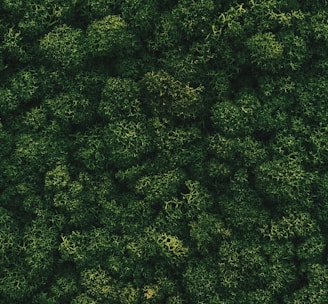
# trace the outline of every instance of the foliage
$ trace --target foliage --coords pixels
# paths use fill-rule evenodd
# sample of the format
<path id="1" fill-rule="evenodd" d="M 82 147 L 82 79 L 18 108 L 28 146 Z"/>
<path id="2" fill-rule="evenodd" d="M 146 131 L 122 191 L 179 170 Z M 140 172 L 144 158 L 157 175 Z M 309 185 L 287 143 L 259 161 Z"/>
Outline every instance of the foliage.
<path id="1" fill-rule="evenodd" d="M 252 134 L 254 131 L 256 123 L 256 114 L 260 107 L 260 103 L 257 97 L 253 95 L 249 94 L 244 94 L 237 100 L 236 104 L 228 101 L 218 102 L 212 107 L 212 114 L 211 119 L 216 129 L 223 135 L 229 137 L 239 137 Z"/>
<path id="2" fill-rule="evenodd" d="M 187 256 L 188 252 L 188 248 L 183 246 L 183 244 L 181 240 L 180 241 L 177 237 L 170 235 L 165 234 L 167 233 L 163 233 L 158 236 L 157 241 L 158 246 L 160 247 L 161 253 L 163 255 L 169 259 L 170 263 L 176 263 L 176 260 Z"/>
<path id="3" fill-rule="evenodd" d="M 81 94 L 73 92 L 67 93 L 68 94 L 63 93 L 51 99 L 46 99 L 44 102 L 45 106 L 49 109 L 49 114 L 63 123 L 72 123 L 76 124 L 81 123 L 86 121 L 88 117 L 91 113 L 89 111 L 88 113 L 89 103 L 88 99 Z"/>
<path id="4" fill-rule="evenodd" d="M 258 188 L 271 200 L 284 201 L 293 201 L 303 199 L 303 204 L 307 204 L 306 198 L 312 178 L 311 177 L 311 173 L 304 171 L 296 155 L 289 155 L 291 156 L 281 158 L 261 164 L 258 168 L 256 174 Z"/>
<path id="5" fill-rule="evenodd" d="M 28 0 L 24 1 L 2 0 L 0 6 L 0 302 L 23 304 L 91 303 L 104 304 L 162 303 L 173 304 L 268 304 L 327 303 L 328 180 L 327 51 L 328 34 L 326 1 L 269 0 L 225 1 L 203 0 Z"/>
<path id="6" fill-rule="evenodd" d="M 75 29 L 65 24 L 63 24 L 54 28 L 51 32 L 47 33 L 40 41 L 40 49 L 46 59 L 50 60 L 51 63 L 61 66 L 64 69 L 74 69 L 80 67 L 83 63 L 85 55 L 85 46 L 81 29 Z"/>
<path id="7" fill-rule="evenodd" d="M 266 33 L 259 33 L 251 37 L 247 42 L 246 46 L 248 47 L 253 63 L 264 69 L 270 70 L 279 68 L 278 64 L 283 57 L 283 53 L 284 47 L 277 39 L 275 35 L 271 31 Z"/>
<path id="8" fill-rule="evenodd" d="M 140 118 L 141 114 L 141 106 L 139 98 L 139 89 L 137 83 L 136 83 L 130 79 L 120 79 L 116 77 L 113 77 L 108 79 L 104 88 L 103 89 L 103 96 L 98 108 L 99 115 L 103 116 L 111 121 L 116 120 L 131 119 L 136 118 L 136 119 Z"/>
<path id="9" fill-rule="evenodd" d="M 19 106 L 19 102 L 17 99 L 17 98 L 12 91 L 12 90 L 4 88 L 1 88 L 0 91 L 0 110 L 2 115 L 6 115 L 14 110 Z"/>
<path id="10" fill-rule="evenodd" d="M 151 140 L 149 135 L 146 131 L 146 124 L 142 122 L 142 120 L 138 122 L 134 122 L 130 120 L 124 119 L 119 121 L 111 123 L 105 126 L 104 135 L 105 147 L 108 149 L 110 162 L 120 168 L 124 167 L 128 167 L 136 163 L 137 160 L 144 154 L 151 151 Z"/>
<path id="11" fill-rule="evenodd" d="M 192 119 L 197 118 L 202 111 L 203 107 L 200 100 L 200 94 L 202 91 L 202 87 L 193 88 L 175 79 L 167 73 L 161 71 L 156 73 L 152 72 L 146 73 L 142 81 L 146 91 L 151 112 L 154 116 L 158 116 L 171 118 Z"/>
<path id="12" fill-rule="evenodd" d="M 18 26 L 27 38 L 33 38 L 37 37 L 48 30 L 55 25 L 64 21 L 65 24 L 65 19 L 69 17 L 71 13 L 72 5 L 75 1 L 65 1 L 61 0 L 59 1 L 49 0 L 45 1 L 35 0 L 30 0 L 23 2 L 19 1 L 5 0 L 4 5 L 5 10 L 8 11 L 12 18 L 15 18 Z"/>
<path id="13" fill-rule="evenodd" d="M 87 31 L 87 35 L 86 39 L 89 51 L 93 56 L 110 56 L 117 55 L 123 51 L 127 51 L 131 48 L 136 48 L 137 44 L 136 39 L 133 34 L 129 32 L 126 22 L 118 15 L 109 15 L 100 20 L 97 20 L 89 24 Z"/>
<path id="14" fill-rule="evenodd" d="M 184 172 L 178 169 L 175 169 L 162 174 L 158 174 L 151 176 L 145 176 L 140 178 L 137 182 L 135 186 L 137 193 L 143 194 L 149 200 L 157 203 L 171 198 L 178 190 L 182 185 L 184 181 L 185 177 Z"/>
<path id="15" fill-rule="evenodd" d="M 146 1 L 128 0 L 121 4 L 122 15 L 129 24 L 133 30 L 135 32 L 142 36 L 142 37 L 150 35 L 159 18 L 161 13 L 160 8 L 161 2 L 165 3 L 167 1 L 158 1 L 156 0 Z"/>
<path id="16" fill-rule="evenodd" d="M 218 278 L 216 271 L 211 267 L 211 260 L 205 260 L 205 262 L 197 264 L 191 263 L 187 266 L 183 275 L 184 284 L 188 295 L 188 299 L 194 303 L 200 303 L 204 302 L 209 303 L 214 303 L 219 300 L 217 292 Z"/>
<path id="17" fill-rule="evenodd" d="M 3 41 L 1 48 L 4 54 L 4 57 L 8 60 L 12 60 L 12 61 L 16 60 L 20 62 L 24 62 L 28 60 L 28 55 L 26 50 L 24 50 L 22 42 L 23 38 L 21 32 L 16 30 L 16 29 L 12 27 L 7 30 L 4 36 Z"/>

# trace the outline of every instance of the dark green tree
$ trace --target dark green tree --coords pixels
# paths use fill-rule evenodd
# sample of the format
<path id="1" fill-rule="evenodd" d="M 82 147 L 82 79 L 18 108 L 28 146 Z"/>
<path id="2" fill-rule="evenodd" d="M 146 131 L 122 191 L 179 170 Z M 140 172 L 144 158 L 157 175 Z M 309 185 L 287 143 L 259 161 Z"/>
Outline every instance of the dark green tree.
<path id="1" fill-rule="evenodd" d="M 86 47 L 83 34 L 80 29 L 75 29 L 68 25 L 64 24 L 59 26 L 58 26 L 44 36 L 40 41 L 40 49 L 43 56 L 53 64 L 59 66 L 64 69 L 75 69 L 79 68 L 84 64 Z"/>
<path id="2" fill-rule="evenodd" d="M 125 21 L 118 15 L 108 15 L 102 19 L 96 20 L 89 24 L 87 31 L 86 42 L 88 46 L 88 50 L 92 56 L 108 56 L 112 57 L 119 54 L 123 51 L 125 52 L 130 51 L 138 47 L 138 43 L 135 36 L 130 32 Z"/>
<path id="3" fill-rule="evenodd" d="M 164 71 L 160 71 L 158 72 L 150 72 L 145 74 L 142 80 L 142 87 L 144 88 L 146 96 L 143 98 L 147 101 L 147 106 L 153 115 L 156 116 L 166 117 L 172 119 L 177 118 L 185 120 L 190 120 L 198 118 L 202 113 L 205 105 L 202 102 L 201 97 L 202 87 L 194 88 L 175 79 L 170 75 Z"/>

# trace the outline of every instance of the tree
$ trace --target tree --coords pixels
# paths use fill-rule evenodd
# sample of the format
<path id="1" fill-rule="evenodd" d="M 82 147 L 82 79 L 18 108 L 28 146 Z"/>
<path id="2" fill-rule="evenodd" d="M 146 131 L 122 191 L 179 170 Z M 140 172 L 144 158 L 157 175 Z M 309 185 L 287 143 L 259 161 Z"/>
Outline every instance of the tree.
<path id="1" fill-rule="evenodd" d="M 31 109 L 25 113 L 24 114 L 22 118 L 23 127 L 35 132 L 41 131 L 42 129 L 44 130 L 48 122 L 47 112 L 44 106 L 38 106 L 40 107 L 35 107 Z"/>
<path id="2" fill-rule="evenodd" d="M 195 217 L 198 214 L 211 208 L 213 204 L 213 199 L 211 195 L 207 189 L 201 183 L 197 181 L 187 180 L 185 183 L 187 189 L 187 193 L 183 193 L 182 196 L 187 217 L 191 219 Z"/>
<path id="3" fill-rule="evenodd" d="M 139 95 L 139 88 L 137 83 L 130 79 L 121 79 L 117 77 L 112 77 L 108 79 L 105 86 L 104 86 L 102 94 L 102 99 L 99 105 L 98 111 L 99 115 L 106 118 L 109 121 L 128 119 L 141 119 L 141 104 Z"/>
<path id="4" fill-rule="evenodd" d="M 171 264 L 178 264 L 186 258 L 189 250 L 187 246 L 186 248 L 183 243 L 180 239 L 175 236 L 166 234 L 167 233 L 162 233 L 157 236 L 157 237 L 156 241 L 160 251 L 160 255 L 163 256 L 168 259 L 168 263 Z"/>
<path id="5" fill-rule="evenodd" d="M 151 152 L 152 148 L 152 144 L 150 136 L 148 132 L 146 123 L 142 120 L 135 122 L 126 118 L 119 121 L 112 122 L 106 125 L 104 131 L 104 141 L 106 149 L 107 149 L 110 163 L 119 168 L 126 168 L 137 163 L 140 158 L 147 153 Z"/>
<path id="6" fill-rule="evenodd" d="M 80 16 L 86 18 L 85 23 L 89 23 L 97 19 L 104 18 L 104 17 L 118 12 L 119 5 L 119 1 L 115 0 L 96 0 L 98 1 L 90 0 L 82 0 L 84 1 L 75 2 L 75 6 L 74 8 L 77 12 L 77 16 Z"/>
<path id="7" fill-rule="evenodd" d="M 101 171 L 106 165 L 106 159 L 105 146 L 103 141 L 101 138 L 102 132 L 98 129 L 97 129 L 81 134 L 77 134 L 74 143 L 74 157 L 77 161 L 81 163 L 88 169 L 93 171 L 97 170 Z"/>
<path id="8" fill-rule="evenodd" d="M 27 267 L 28 271 L 29 284 L 31 289 L 35 290 L 47 282 L 47 281 L 51 275 L 55 259 L 54 252 L 57 247 L 58 232 L 55 227 L 51 227 L 46 223 L 46 219 L 38 219 L 33 221 L 30 226 L 26 228 L 23 238 L 23 251 L 25 256 L 24 260 L 24 267 Z"/>
<path id="9" fill-rule="evenodd" d="M 27 38 L 33 38 L 40 37 L 40 35 L 45 34 L 48 29 L 62 22 L 71 17 L 72 7 L 73 1 L 65 1 L 61 0 L 59 1 L 49 0 L 43 1 L 35 0 L 31 0 L 23 2 L 18 2 L 10 0 L 4 0 L 4 8 L 8 11 L 10 15 L 16 19 L 15 21 L 18 25 L 18 27 Z"/>
<path id="10" fill-rule="evenodd" d="M 316 204 L 318 205 L 318 209 L 315 211 L 316 217 L 317 219 L 324 231 L 328 228 L 327 225 L 326 221 L 328 209 L 327 199 L 328 189 L 328 174 L 318 175 L 318 179 L 316 182 L 317 187 L 315 193 L 317 196 Z"/>
<path id="11" fill-rule="evenodd" d="M 276 35 L 271 32 L 264 33 L 259 33 L 251 37 L 246 43 L 246 45 L 250 52 L 250 57 L 252 58 L 252 62 L 256 64 L 259 67 L 266 70 L 276 70 L 280 68 L 279 63 L 280 65 L 283 57 L 284 49 L 284 45 L 277 39 Z"/>
<path id="12" fill-rule="evenodd" d="M 17 109 L 19 105 L 19 100 L 18 102 L 17 98 L 10 89 L 0 88 L 0 110 L 2 115 L 6 115 L 13 111 Z"/>
<path id="13" fill-rule="evenodd" d="M 28 176 L 35 177 L 35 174 L 40 173 L 40 172 L 45 173 L 46 169 L 65 159 L 66 155 L 67 142 L 65 140 L 57 138 L 55 139 L 54 134 L 50 134 L 46 132 L 42 134 L 20 134 L 16 139 L 16 145 L 15 150 L 13 154 L 13 158 L 15 159 L 16 165 L 22 166 L 26 166 L 24 171 L 20 172 L 21 177 L 23 173 L 24 178 L 28 178 Z"/>
<path id="14" fill-rule="evenodd" d="M 235 174 L 231 179 L 231 184 L 225 193 L 225 194 L 219 197 L 218 206 L 223 214 L 225 215 L 224 218 L 227 225 L 240 233 L 252 235 L 253 239 L 258 237 L 258 229 L 269 220 L 269 214 L 263 207 L 261 198 L 256 191 L 249 186 L 247 171 L 243 170 L 235 173 Z"/>
<path id="15" fill-rule="evenodd" d="M 160 9 L 161 3 L 163 6 L 166 1 L 162 2 L 156 1 L 158 0 L 144 1 L 128 0 L 121 4 L 122 16 L 126 20 L 133 30 L 135 32 L 139 35 L 147 39 L 149 35 L 151 35 L 156 25 L 161 12 Z"/>
<path id="16" fill-rule="evenodd" d="M 53 64 L 61 66 L 64 69 L 74 70 L 83 66 L 85 58 L 85 48 L 86 50 L 83 34 L 80 29 L 75 29 L 70 26 L 66 24 L 58 26 L 44 36 L 40 41 L 40 49 L 44 57 L 48 60 Z"/>
<path id="17" fill-rule="evenodd" d="M 165 71 L 161 71 L 157 72 L 150 72 L 145 74 L 142 80 L 142 86 L 144 89 L 146 95 L 145 97 L 149 106 L 152 115 L 173 119 L 179 118 L 183 120 L 192 120 L 198 118 L 202 113 L 204 106 L 201 100 L 201 92 L 203 91 L 202 87 L 194 88 L 175 79 Z"/>
<path id="18" fill-rule="evenodd" d="M 13 140 L 9 132 L 6 131 L 0 119 L 0 142 L 2 149 L 1 148 L 0 155 L 1 159 L 4 159 L 4 155 L 5 156 L 10 152 L 13 147 Z"/>
<path id="19" fill-rule="evenodd" d="M 150 303 L 189 304 L 268 304 L 327 303 L 328 173 L 328 116 L 327 1 L 267 0 L 231 1 L 198 0 L 27 0 L 23 1 L 3 0 L 0 4 L 0 301 L 4 304 L 108 303 L 119 304 Z"/>
<path id="20" fill-rule="evenodd" d="M 159 50 L 166 50 L 176 45 L 185 47 L 196 41 L 201 40 L 203 44 L 203 40 L 211 31 L 211 27 L 214 16 L 215 3 L 211 0 L 204 0 L 196 2 L 194 1 L 185 0 L 180 2 L 173 7 L 171 11 L 167 11 L 162 14 L 156 27 L 154 42 L 153 42 L 152 47 Z"/>
<path id="21" fill-rule="evenodd" d="M 151 122 L 154 135 L 154 142 L 157 152 L 157 157 L 167 164 L 167 166 L 173 168 L 178 166 L 190 169 L 190 172 L 196 166 L 195 161 L 197 158 L 197 163 L 201 163 L 206 158 L 205 149 L 201 139 L 202 137 L 201 131 L 195 127 L 178 127 L 172 128 L 167 120 L 156 117 L 150 121 Z"/>
<path id="22" fill-rule="evenodd" d="M 137 41 L 134 35 L 128 30 L 126 22 L 118 15 L 108 15 L 102 19 L 96 20 L 89 24 L 87 31 L 86 42 L 88 46 L 88 50 L 92 56 L 108 56 L 112 57 L 122 52 L 130 51 L 137 48 Z"/>
<path id="23" fill-rule="evenodd" d="M 309 207 L 310 201 L 303 198 L 308 198 L 311 182 L 312 184 L 312 174 L 303 169 L 297 154 L 288 156 L 267 162 L 265 162 L 257 167 L 256 172 L 257 188 L 270 200 L 282 203 L 295 202 L 297 201 L 302 202 L 304 207 Z"/>
<path id="24" fill-rule="evenodd" d="M 16 259 L 9 264 L 4 266 L 1 272 L 1 292 L 5 297 L 7 299 L 20 302 L 30 298 L 38 289 L 48 281 L 51 275 L 54 261 L 53 253 L 57 245 L 57 231 L 47 225 L 46 220 L 41 218 L 38 218 L 31 223 L 23 232 L 21 240 L 17 241 L 17 247 L 14 254 L 19 254 Z M 14 258 L 13 254 L 10 258 Z"/>
<path id="25" fill-rule="evenodd" d="M 205 256 L 217 248 L 218 248 L 220 241 L 229 237 L 231 233 L 230 229 L 226 228 L 222 220 L 215 215 L 203 212 L 198 215 L 196 220 L 189 222 L 190 230 L 190 236 L 193 241 L 195 241 L 197 250 L 200 254 Z"/>
<path id="26" fill-rule="evenodd" d="M 247 135 L 251 135 L 255 130 L 256 126 L 256 116 L 261 106 L 259 101 L 257 97 L 253 95 L 245 93 L 238 97 L 236 102 L 227 101 L 219 102 L 215 103 L 211 109 L 211 120 L 213 125 L 223 136 L 232 137 L 238 137 Z"/>
<path id="27" fill-rule="evenodd" d="M 51 116 L 60 121 L 61 125 L 70 124 L 78 124 L 84 122 L 86 122 L 92 113 L 92 112 L 87 110 L 90 108 L 89 100 L 81 94 L 74 92 L 70 92 L 68 93 L 62 93 L 50 99 L 46 99 L 44 102 Z"/>
<path id="28" fill-rule="evenodd" d="M 209 303 L 219 303 L 220 299 L 218 291 L 218 277 L 217 272 L 213 268 L 212 264 L 213 262 L 209 259 L 204 259 L 203 263 L 193 263 L 190 261 L 183 274 L 183 284 L 188 296 L 187 300 L 193 303 L 200 303 L 204 302 Z"/>
<path id="29" fill-rule="evenodd" d="M 0 210 L 0 216 L 1 228 L 0 232 L 1 244 L 0 250 L 1 254 L 0 264 L 3 269 L 9 266 L 12 261 L 11 261 L 17 253 L 17 246 L 19 241 L 18 238 L 18 227 L 14 221 L 13 216 L 5 208 L 1 207 Z"/>
<path id="30" fill-rule="evenodd" d="M 84 270 L 81 274 L 81 283 L 86 293 L 98 302 L 103 303 L 106 301 L 111 301 L 115 302 L 118 298 L 118 289 L 115 280 L 110 277 L 103 269 L 99 268 L 100 269 L 88 269 Z"/>
<path id="31" fill-rule="evenodd" d="M 310 236 L 319 232 L 319 228 L 316 223 L 314 219 L 312 219 L 310 213 L 298 212 L 294 212 L 282 217 L 279 221 L 275 222 L 271 222 L 271 224 L 265 224 L 261 229 L 264 236 L 268 237 L 272 240 L 290 239 L 295 238 L 301 239 L 305 239 Z"/>
<path id="32" fill-rule="evenodd" d="M 13 27 L 10 27 L 7 31 L 4 37 L 1 49 L 4 55 L 4 58 L 6 62 L 20 62 L 25 63 L 30 57 L 22 40 L 23 40 L 22 33 L 18 30 Z"/>
<path id="33" fill-rule="evenodd" d="M 286 297 L 286 303 L 290 304 L 303 302 L 321 304 L 325 303 L 327 296 L 327 269 L 326 265 L 319 264 L 313 263 L 308 268 L 307 280 L 310 282 L 305 286 L 298 290 L 290 297 Z"/>

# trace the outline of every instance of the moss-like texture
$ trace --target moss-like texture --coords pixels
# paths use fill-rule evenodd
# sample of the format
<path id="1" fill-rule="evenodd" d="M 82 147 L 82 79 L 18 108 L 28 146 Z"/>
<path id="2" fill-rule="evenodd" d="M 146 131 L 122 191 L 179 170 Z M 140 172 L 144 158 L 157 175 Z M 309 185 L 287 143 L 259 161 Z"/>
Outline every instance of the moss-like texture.
<path id="1" fill-rule="evenodd" d="M 328 266 L 327 262 L 328 220 L 328 12 L 327 1 L 267 0 L 234 1 L 196 0 L 2 0 L 0 6 L 0 301 L 4 304 L 137 304 L 142 303 L 185 304 L 328 304 Z"/>

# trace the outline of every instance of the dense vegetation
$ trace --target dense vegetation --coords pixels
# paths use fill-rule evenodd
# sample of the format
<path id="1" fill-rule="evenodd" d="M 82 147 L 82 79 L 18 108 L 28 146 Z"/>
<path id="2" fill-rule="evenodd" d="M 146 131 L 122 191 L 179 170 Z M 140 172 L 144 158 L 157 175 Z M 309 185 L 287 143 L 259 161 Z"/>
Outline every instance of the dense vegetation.
<path id="1" fill-rule="evenodd" d="M 328 300 L 328 8 L 326 0 L 252 0 L 246 1 L 182 0 L 1 0 L 0 8 L 0 302 L 4 304 L 106 303 L 119 304 L 157 303 L 178 304 L 326 304 Z"/>

